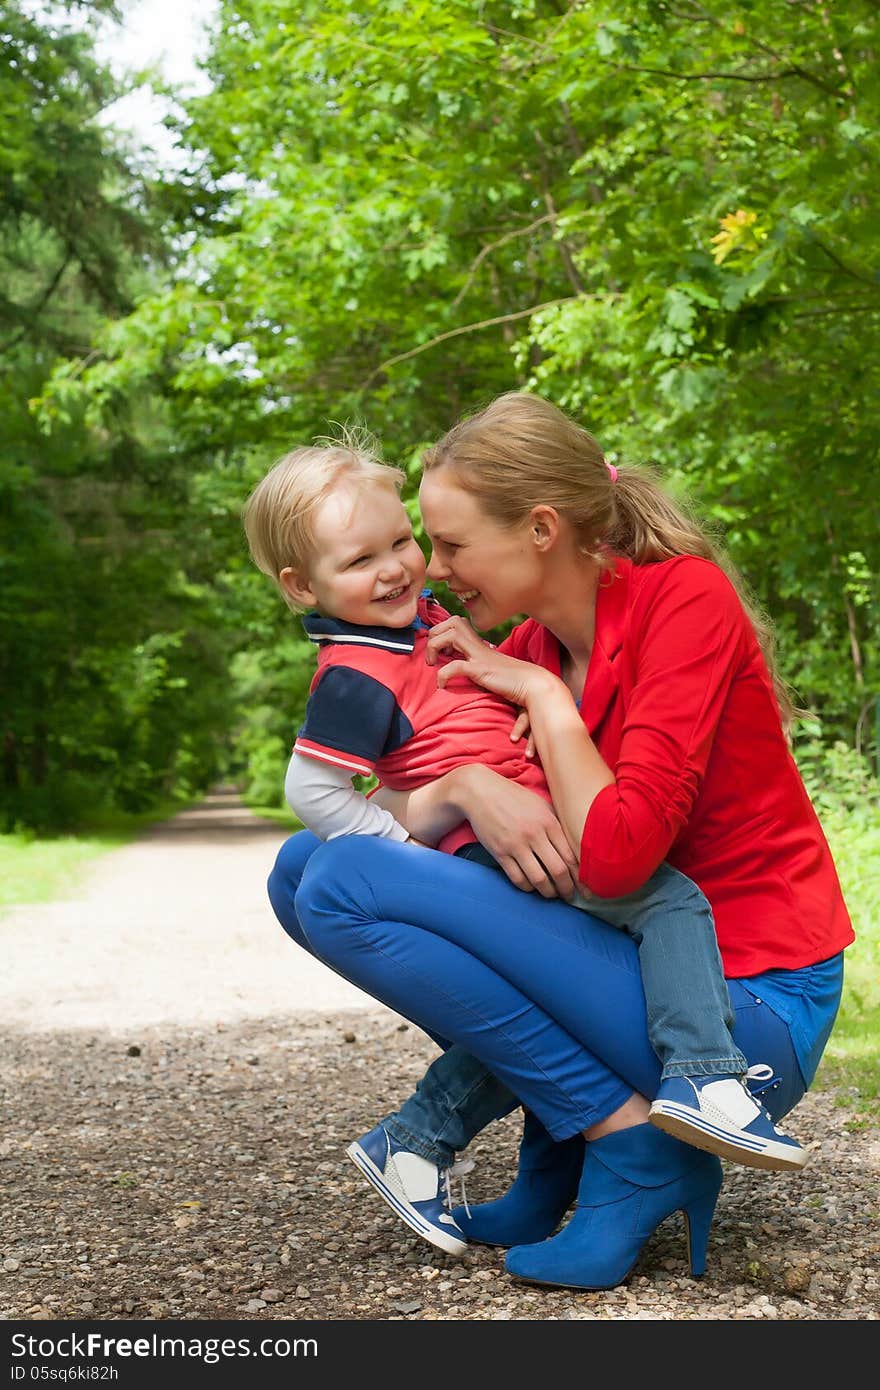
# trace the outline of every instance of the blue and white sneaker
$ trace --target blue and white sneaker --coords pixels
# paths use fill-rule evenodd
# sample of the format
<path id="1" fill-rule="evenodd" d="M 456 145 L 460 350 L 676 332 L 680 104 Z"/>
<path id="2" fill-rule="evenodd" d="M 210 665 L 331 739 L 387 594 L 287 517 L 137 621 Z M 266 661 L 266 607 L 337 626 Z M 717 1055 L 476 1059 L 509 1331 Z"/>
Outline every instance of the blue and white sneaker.
<path id="1" fill-rule="evenodd" d="M 462 1159 L 443 1171 L 434 1163 L 407 1149 L 393 1138 L 379 1125 L 346 1148 L 346 1153 L 397 1215 L 422 1237 L 448 1254 L 461 1255 L 467 1247 L 466 1237 L 451 1214 L 451 1179 L 473 1168 L 473 1160 Z"/>
<path id="2" fill-rule="evenodd" d="M 650 1122 L 662 1130 L 693 1146 L 746 1166 L 783 1171 L 799 1169 L 807 1163 L 807 1151 L 776 1127 L 768 1113 L 746 1086 L 747 1080 L 766 1081 L 772 1077 L 772 1069 L 762 1064 L 749 1069 L 744 1077 L 715 1075 L 673 1077 L 662 1081 L 650 1111 Z"/>

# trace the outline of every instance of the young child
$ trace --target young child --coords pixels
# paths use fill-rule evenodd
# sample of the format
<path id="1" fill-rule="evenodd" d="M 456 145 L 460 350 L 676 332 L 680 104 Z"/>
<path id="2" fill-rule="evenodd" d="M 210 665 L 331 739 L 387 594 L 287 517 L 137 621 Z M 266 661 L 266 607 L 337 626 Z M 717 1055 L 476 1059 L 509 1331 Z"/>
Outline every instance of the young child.
<path id="1" fill-rule="evenodd" d="M 551 800 L 541 766 L 511 734 L 518 711 L 507 701 L 462 678 L 438 689 L 435 668 L 425 661 L 426 634 L 449 615 L 422 586 L 427 565 L 399 496 L 403 473 L 378 461 L 358 439 L 298 448 L 280 460 L 251 493 L 243 516 L 253 561 L 277 584 L 291 609 L 305 611 L 304 630 L 318 647 L 318 666 L 287 774 L 286 797 L 299 819 L 323 841 L 353 833 L 411 840 L 392 814 L 352 787 L 352 777 L 374 774 L 392 790 L 412 790 L 465 763 L 480 762 Z M 651 1042 L 662 1065 L 661 1085 L 651 1119 L 694 1145 L 751 1166 L 792 1170 L 806 1163 L 806 1151 L 776 1128 L 745 1083 L 751 1078 L 760 1090 L 775 1082 L 769 1067 L 748 1068 L 730 1033 L 734 1018 L 721 966 L 710 905 L 693 881 L 663 863 L 643 888 L 623 899 L 608 900 L 580 891 L 574 904 L 626 932 L 638 942 Z M 463 1049 L 453 1045 L 433 1063 L 406 1104 L 349 1147 L 347 1153 L 403 1221 L 449 1254 L 464 1251 L 465 1236 L 449 1211 L 449 1178 L 456 1173 L 455 1157 L 485 1125 L 518 1104 L 511 1092 Z M 465 823 L 442 839 L 438 848 L 498 868 Z M 570 1145 L 575 1189 L 582 1151 L 573 1140 Z M 540 1151 L 542 1140 L 533 1131 L 530 1143 Z"/>

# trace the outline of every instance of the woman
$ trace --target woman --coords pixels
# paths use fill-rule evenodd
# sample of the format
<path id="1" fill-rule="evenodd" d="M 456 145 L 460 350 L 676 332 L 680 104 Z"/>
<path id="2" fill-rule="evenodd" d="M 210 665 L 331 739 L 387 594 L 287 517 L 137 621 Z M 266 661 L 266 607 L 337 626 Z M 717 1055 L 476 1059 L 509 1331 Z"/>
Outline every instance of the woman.
<path id="1" fill-rule="evenodd" d="M 349 838 L 317 848 L 297 838 L 282 850 L 269 888 L 284 926 L 340 974 L 433 1034 L 467 1049 L 509 1087 L 557 1143 L 582 1134 L 587 1141 L 574 1214 L 558 1235 L 543 1241 L 527 1208 L 570 1183 L 571 1144 L 564 1164 L 532 1135 L 504 1225 L 508 1272 L 531 1281 L 589 1288 L 609 1287 L 625 1278 L 655 1225 L 677 1209 L 687 1215 L 692 1272 L 701 1272 L 721 1175 L 719 1161 L 648 1122 L 660 1074 L 647 1035 L 636 945 L 625 936 L 560 902 L 579 880 L 600 896 L 621 897 L 641 886 L 665 858 L 699 885 L 712 906 L 735 1017 L 734 1039 L 751 1065 L 766 1068 L 764 1103 L 775 1121 L 790 1111 L 811 1082 L 834 1021 L 842 986 L 842 952 L 854 937 L 831 856 L 784 737 L 791 706 L 773 668 L 768 632 L 737 591 L 707 538 L 646 473 L 607 465 L 597 442 L 555 407 L 537 397 L 512 392 L 457 426 L 427 454 L 419 504 L 433 550 L 428 576 L 447 582 L 483 631 L 524 612 L 529 615 L 495 651 L 458 618 L 431 631 L 433 657 L 454 650 L 437 681 L 465 676 L 524 707 L 557 810 L 477 763 L 408 794 L 379 793 L 416 839 L 454 850 L 458 825 L 465 820 L 508 877 L 410 846 Z M 454 1214 L 467 1234 L 468 1214 Z"/>

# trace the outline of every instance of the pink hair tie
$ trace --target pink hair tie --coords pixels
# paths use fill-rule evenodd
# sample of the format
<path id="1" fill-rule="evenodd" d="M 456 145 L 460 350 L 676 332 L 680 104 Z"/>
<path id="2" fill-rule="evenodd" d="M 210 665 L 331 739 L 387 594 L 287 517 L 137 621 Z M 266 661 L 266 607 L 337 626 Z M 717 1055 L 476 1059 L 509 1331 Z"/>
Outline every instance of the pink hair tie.
<path id="1" fill-rule="evenodd" d="M 612 483 L 616 482 L 618 478 L 618 470 L 613 464 L 605 462 Z"/>

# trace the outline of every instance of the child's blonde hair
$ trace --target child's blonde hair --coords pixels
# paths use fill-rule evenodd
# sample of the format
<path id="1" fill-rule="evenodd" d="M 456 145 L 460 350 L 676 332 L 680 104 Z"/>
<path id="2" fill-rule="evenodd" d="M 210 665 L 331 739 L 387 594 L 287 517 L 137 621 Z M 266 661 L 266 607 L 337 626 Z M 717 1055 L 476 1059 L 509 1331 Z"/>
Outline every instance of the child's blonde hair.
<path id="1" fill-rule="evenodd" d="M 380 461 L 375 441 L 366 431 L 345 427 L 338 438 L 318 438 L 313 445 L 300 447 L 283 456 L 253 489 L 243 508 L 243 521 L 251 556 L 258 568 L 275 583 L 288 606 L 296 612 L 302 610 L 280 583 L 279 575 L 287 566 L 298 572 L 305 568 L 314 550 L 313 518 L 316 507 L 343 482 L 358 488 L 380 485 L 393 488 L 399 493 L 406 476 L 402 470 Z"/>
<path id="2" fill-rule="evenodd" d="M 707 532 L 685 504 L 671 498 L 653 467 L 630 465 L 609 468 L 599 443 L 583 428 L 545 398 L 521 392 L 509 392 L 493 400 L 485 409 L 459 422 L 422 456 L 425 473 L 445 465 L 454 470 L 458 484 L 477 496 L 486 513 L 503 526 L 517 527 L 536 505 L 551 505 L 569 520 L 579 538 L 581 550 L 602 563 L 610 550 L 641 564 L 664 560 L 679 555 L 696 555 L 718 564 L 731 580 L 752 623 L 770 672 L 784 728 L 788 730 L 796 713 L 788 687 L 777 669 L 772 627 L 721 546 Z"/>

